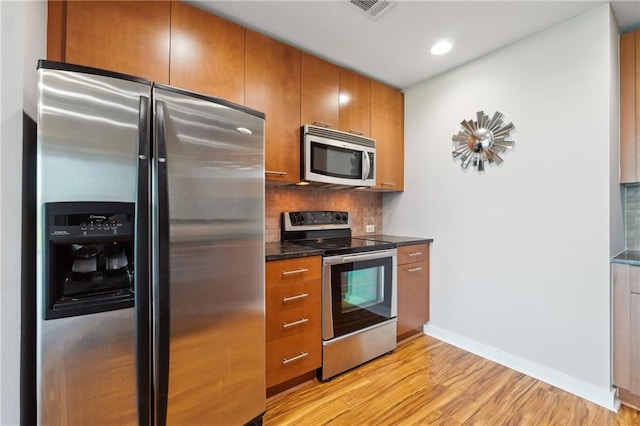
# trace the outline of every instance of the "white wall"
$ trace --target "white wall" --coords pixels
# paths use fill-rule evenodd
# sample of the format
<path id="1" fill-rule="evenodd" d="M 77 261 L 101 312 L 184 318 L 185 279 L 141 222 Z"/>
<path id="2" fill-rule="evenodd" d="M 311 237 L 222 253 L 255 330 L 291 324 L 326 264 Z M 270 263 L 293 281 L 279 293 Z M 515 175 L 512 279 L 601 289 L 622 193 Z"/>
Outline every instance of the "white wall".
<path id="1" fill-rule="evenodd" d="M 602 5 L 580 16 L 406 90 L 405 105 L 405 193 L 384 195 L 383 217 L 385 233 L 434 237 L 431 261 L 431 319 L 426 332 L 496 360 L 611 408 L 614 402 L 610 388 L 609 273 L 610 237 L 617 241 L 611 250 L 622 249 L 621 219 L 610 219 L 611 202 L 620 200 L 609 180 L 617 163 L 617 129 L 616 93 L 612 93 L 617 53 L 614 24 L 608 5 Z M 462 169 L 451 157 L 451 136 L 459 130 L 462 119 L 473 119 L 480 109 L 491 115 L 496 109 L 514 123 L 516 147 L 502 157 L 506 160 L 501 167 L 490 166 L 485 173 Z M 610 223 L 616 220 L 615 235 L 610 236 Z M 619 207 L 611 214 L 621 215 Z"/>
<path id="2" fill-rule="evenodd" d="M 610 15 L 610 54 L 609 58 L 610 74 L 610 96 L 609 100 L 610 122 L 610 239 L 610 253 L 612 257 L 625 249 L 626 245 L 624 223 L 625 223 L 624 208 L 625 193 L 623 188 L 619 183 L 619 169 L 620 151 L 619 147 L 620 127 L 619 123 L 620 119 L 619 76 L 619 34 L 618 25 L 615 17 L 612 12 Z"/>
<path id="3" fill-rule="evenodd" d="M 20 348 L 20 270 L 21 208 L 22 121 L 23 110 L 35 119 L 36 91 L 36 60 L 45 57 L 46 37 L 46 3 L 42 1 L 25 2 L 17 1 L 0 1 L 0 19 L 1 25 L 0 46 L 1 117 L 0 164 L 0 425 L 19 425 L 20 394 L 19 388 Z"/>

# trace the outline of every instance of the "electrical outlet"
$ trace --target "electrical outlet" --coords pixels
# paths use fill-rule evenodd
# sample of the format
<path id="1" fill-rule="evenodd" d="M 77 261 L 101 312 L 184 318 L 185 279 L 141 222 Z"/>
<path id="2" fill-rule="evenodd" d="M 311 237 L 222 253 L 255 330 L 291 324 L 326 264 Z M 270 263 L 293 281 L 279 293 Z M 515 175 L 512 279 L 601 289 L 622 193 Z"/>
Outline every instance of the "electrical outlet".
<path id="1" fill-rule="evenodd" d="M 366 232 L 369 233 L 375 232 L 375 227 L 372 223 L 371 225 L 366 225 Z"/>

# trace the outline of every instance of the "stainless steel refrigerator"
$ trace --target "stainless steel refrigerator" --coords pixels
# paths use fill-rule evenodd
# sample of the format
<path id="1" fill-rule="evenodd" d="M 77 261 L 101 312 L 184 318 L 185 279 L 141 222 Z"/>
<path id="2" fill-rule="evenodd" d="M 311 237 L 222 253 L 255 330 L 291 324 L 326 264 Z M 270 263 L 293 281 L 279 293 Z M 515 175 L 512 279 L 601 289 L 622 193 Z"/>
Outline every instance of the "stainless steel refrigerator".
<path id="1" fill-rule="evenodd" d="M 37 391 L 38 423 L 44 425 L 217 425 L 260 424 L 265 408 L 264 198 L 264 114 L 236 104 L 122 74 L 50 61 L 38 62 L 39 84 L 37 164 Z"/>

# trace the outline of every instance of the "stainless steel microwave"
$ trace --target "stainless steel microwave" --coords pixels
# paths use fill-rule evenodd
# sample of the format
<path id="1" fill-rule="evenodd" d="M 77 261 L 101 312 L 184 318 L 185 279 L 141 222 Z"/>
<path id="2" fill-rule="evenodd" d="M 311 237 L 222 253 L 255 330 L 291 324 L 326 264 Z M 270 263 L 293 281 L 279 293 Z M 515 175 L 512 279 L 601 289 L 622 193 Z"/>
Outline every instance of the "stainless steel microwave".
<path id="1" fill-rule="evenodd" d="M 364 187 L 375 186 L 376 180 L 376 141 L 370 138 L 354 134 L 311 125 L 303 125 L 301 131 L 302 148 L 301 175 L 301 180 L 311 183 L 319 183 L 329 185 L 363 186 Z"/>

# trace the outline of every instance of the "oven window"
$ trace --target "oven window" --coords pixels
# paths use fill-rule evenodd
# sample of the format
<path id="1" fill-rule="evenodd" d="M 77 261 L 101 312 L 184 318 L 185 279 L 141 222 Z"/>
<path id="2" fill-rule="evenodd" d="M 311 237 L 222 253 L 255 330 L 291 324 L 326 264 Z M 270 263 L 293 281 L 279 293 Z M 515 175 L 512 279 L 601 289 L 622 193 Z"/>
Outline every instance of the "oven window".
<path id="1" fill-rule="evenodd" d="M 332 313 L 334 337 L 345 335 L 385 321 L 391 318 L 393 274 L 393 265 L 392 256 L 379 259 L 346 263 L 331 266 L 331 273 Z"/>
<path id="2" fill-rule="evenodd" d="M 362 152 L 354 150 L 337 147 L 315 142 L 311 142 L 311 171 L 318 174 L 335 177 L 354 179 L 362 179 Z"/>
<path id="3" fill-rule="evenodd" d="M 342 313 L 349 312 L 359 309 L 366 308 L 375 305 L 383 301 L 383 295 L 384 265 L 375 267 L 342 272 L 340 281 L 342 285 Z"/>

